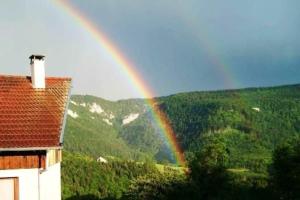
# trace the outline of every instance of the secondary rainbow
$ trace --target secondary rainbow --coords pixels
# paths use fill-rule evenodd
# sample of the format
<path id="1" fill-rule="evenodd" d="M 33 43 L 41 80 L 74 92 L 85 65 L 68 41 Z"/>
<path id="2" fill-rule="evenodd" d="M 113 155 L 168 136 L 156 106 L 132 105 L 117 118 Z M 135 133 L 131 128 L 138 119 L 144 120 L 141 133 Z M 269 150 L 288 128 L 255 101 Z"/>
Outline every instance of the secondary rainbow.
<path id="1" fill-rule="evenodd" d="M 168 118 L 165 113 L 160 110 L 155 99 L 153 98 L 155 93 L 153 91 L 145 82 L 142 77 L 138 72 L 134 65 L 119 51 L 116 45 L 114 45 L 112 41 L 108 39 L 98 26 L 97 26 L 90 20 L 85 16 L 74 6 L 67 0 L 56 0 L 56 5 L 61 8 L 65 12 L 69 14 L 80 26 L 90 33 L 90 34 L 97 42 L 103 50 L 108 53 L 115 63 L 126 75 L 131 83 L 142 96 L 145 97 L 147 103 L 150 107 L 154 118 L 161 131 L 174 155 L 178 165 L 186 166 L 186 161 L 184 157 L 183 151 L 178 143 L 174 132 L 171 126 Z"/>

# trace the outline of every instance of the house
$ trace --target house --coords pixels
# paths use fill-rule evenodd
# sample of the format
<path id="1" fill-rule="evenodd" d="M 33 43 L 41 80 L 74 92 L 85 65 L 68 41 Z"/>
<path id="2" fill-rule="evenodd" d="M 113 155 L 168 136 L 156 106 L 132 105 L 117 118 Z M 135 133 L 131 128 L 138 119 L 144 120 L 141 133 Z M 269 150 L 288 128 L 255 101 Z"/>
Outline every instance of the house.
<path id="1" fill-rule="evenodd" d="M 100 157 L 97 158 L 97 162 L 104 163 L 108 163 L 108 161 L 104 158 L 100 156 Z"/>
<path id="2" fill-rule="evenodd" d="M 251 108 L 255 111 L 260 112 L 260 108 L 256 107 Z"/>
<path id="3" fill-rule="evenodd" d="M 31 76 L 14 76 L 0 75 L 0 200 L 57 200 L 61 199 L 61 188 L 60 165 L 62 158 L 62 149 L 66 112 L 70 96 L 71 78 L 63 78 L 45 77 L 45 68 L 44 63 L 45 57 L 40 55 L 30 55 L 31 72 Z"/>

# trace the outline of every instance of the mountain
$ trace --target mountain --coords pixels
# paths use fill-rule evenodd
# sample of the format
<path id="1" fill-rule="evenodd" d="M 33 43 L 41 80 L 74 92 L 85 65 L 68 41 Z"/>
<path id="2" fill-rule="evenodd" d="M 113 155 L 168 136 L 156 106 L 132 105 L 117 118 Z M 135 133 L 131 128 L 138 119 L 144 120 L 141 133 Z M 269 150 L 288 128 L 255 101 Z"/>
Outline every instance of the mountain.
<path id="1" fill-rule="evenodd" d="M 97 97 L 86 95 L 73 95 L 69 106 L 65 137 L 64 161 L 62 163 L 62 183 L 63 199 L 198 199 L 299 199 L 299 184 L 300 110 L 300 85 L 289 85 L 275 87 L 217 91 L 181 93 L 169 96 L 156 98 L 158 108 L 167 115 L 176 134 L 177 140 L 184 151 L 190 173 L 184 173 L 188 168 L 173 166 L 166 162 L 174 163 L 174 159 L 163 139 L 147 105 L 143 99 L 133 99 L 117 101 L 108 101 Z M 101 155 L 102 161 L 95 161 Z M 163 165 L 155 163 L 160 161 Z"/>
<path id="2" fill-rule="evenodd" d="M 142 99 L 123 100 L 114 102 L 105 100 L 97 97 L 87 95 L 83 96 L 79 95 L 73 95 L 71 99 L 68 110 L 68 114 L 65 138 L 65 148 L 72 152 L 80 152 L 95 157 L 95 158 L 100 156 L 109 157 L 110 156 L 123 159 L 130 159 L 139 160 L 150 159 L 156 152 L 155 148 L 158 148 L 160 142 L 154 134 L 156 134 L 151 125 L 149 114 L 149 110 Z"/>
<path id="3" fill-rule="evenodd" d="M 283 86 L 263 88 L 252 88 L 233 90 L 182 93 L 169 96 L 156 98 L 160 108 L 169 118 L 178 140 L 185 152 L 187 158 L 192 157 L 211 136 L 216 137 L 226 143 L 227 148 L 231 153 L 230 163 L 235 166 L 254 168 L 260 168 L 260 162 L 269 162 L 272 151 L 276 145 L 288 138 L 299 135 L 300 131 L 300 84 Z M 153 119 L 149 108 L 143 99 L 134 99 L 115 101 L 108 101 L 97 97 L 86 95 L 73 95 L 69 106 L 65 137 L 65 148 L 72 152 L 80 152 L 95 157 L 100 156 L 114 158 L 140 160 L 154 159 L 160 162 L 174 162 L 169 149 L 162 139 L 158 128 Z"/>

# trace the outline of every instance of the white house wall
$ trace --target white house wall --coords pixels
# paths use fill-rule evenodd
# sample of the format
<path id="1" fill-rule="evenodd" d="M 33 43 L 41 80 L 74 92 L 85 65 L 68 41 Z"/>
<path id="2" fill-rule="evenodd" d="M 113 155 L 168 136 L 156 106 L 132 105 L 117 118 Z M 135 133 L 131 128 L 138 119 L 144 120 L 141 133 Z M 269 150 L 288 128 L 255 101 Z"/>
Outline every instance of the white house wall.
<path id="1" fill-rule="evenodd" d="M 27 169 L 5 170 L 0 170 L 0 178 L 10 178 L 14 177 L 18 178 L 19 182 L 19 200 L 61 200 L 61 182 L 60 163 L 51 166 L 46 169 L 48 170 L 32 169 Z"/>
<path id="2" fill-rule="evenodd" d="M 56 164 L 51 166 L 46 169 L 48 170 L 42 171 L 42 173 L 40 175 L 40 192 L 41 200 L 60 200 L 61 198 L 61 180 L 60 163 L 58 163 Z"/>
<path id="3" fill-rule="evenodd" d="M 15 170 L 0 170 L 0 178 L 13 177 L 17 177 L 19 180 L 19 200 L 38 200 L 38 169 L 17 169 Z"/>

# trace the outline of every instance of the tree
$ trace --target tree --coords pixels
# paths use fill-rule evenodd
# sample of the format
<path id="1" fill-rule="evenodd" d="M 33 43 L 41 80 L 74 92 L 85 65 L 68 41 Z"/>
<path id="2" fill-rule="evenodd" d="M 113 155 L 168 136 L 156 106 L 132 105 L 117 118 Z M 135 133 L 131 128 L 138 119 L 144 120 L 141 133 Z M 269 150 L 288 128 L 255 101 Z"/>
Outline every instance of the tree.
<path id="1" fill-rule="evenodd" d="M 191 176 L 194 187 L 197 192 L 196 196 L 201 199 L 217 199 L 221 198 L 226 191 L 228 180 L 228 175 L 226 172 L 226 165 L 228 158 L 228 152 L 224 143 L 216 137 L 209 137 L 202 148 L 199 152 L 195 154 L 195 159 L 190 163 L 191 172 Z"/>
<path id="2" fill-rule="evenodd" d="M 131 184 L 128 190 L 125 194 L 123 199 L 130 200 L 141 200 L 139 199 L 148 200 L 154 200 L 152 199 L 161 200 L 177 200 L 190 199 L 188 195 L 189 195 L 189 187 L 188 189 L 185 175 L 174 169 L 166 167 L 163 172 L 154 172 L 146 174 L 147 175 L 137 177 Z"/>
<path id="3" fill-rule="evenodd" d="M 280 146 L 274 151 L 273 159 L 273 163 L 270 171 L 271 177 L 271 183 L 275 192 L 280 199 L 300 199 L 300 138 L 291 140 Z"/>

